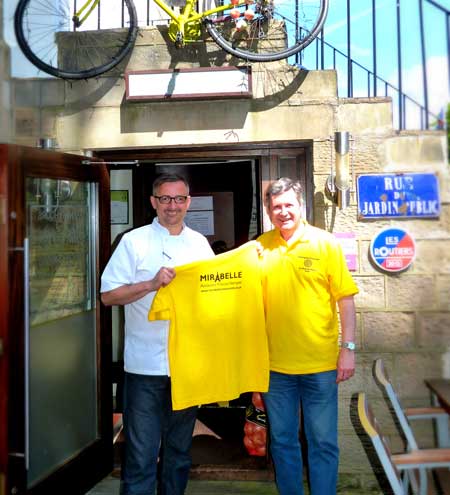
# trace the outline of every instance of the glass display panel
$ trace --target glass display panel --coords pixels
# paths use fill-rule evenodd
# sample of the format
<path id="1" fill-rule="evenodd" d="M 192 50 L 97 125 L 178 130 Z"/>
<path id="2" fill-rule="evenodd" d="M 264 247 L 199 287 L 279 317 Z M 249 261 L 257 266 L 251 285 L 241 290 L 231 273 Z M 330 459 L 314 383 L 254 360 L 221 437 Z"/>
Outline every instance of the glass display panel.
<path id="1" fill-rule="evenodd" d="M 28 410 L 29 456 L 28 487 L 32 485 L 55 470 L 98 438 L 98 430 L 96 343 L 95 278 L 92 273 L 95 268 L 96 238 L 95 220 L 97 207 L 94 201 L 95 185 L 64 180 L 27 178 L 27 234 L 29 249 L 28 257 L 29 261 L 29 330 L 28 334 L 29 364 Z"/>

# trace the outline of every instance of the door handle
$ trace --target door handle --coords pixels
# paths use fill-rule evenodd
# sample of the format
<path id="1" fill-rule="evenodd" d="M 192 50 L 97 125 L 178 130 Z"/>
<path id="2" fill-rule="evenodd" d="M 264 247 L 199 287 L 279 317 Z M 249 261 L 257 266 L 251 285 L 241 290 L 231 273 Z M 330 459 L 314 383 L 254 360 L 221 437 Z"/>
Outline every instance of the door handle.
<path id="1" fill-rule="evenodd" d="M 25 237 L 24 242 L 24 302 L 23 306 L 24 310 L 24 389 L 24 405 L 25 407 L 24 444 L 25 469 L 29 470 L 29 432 L 30 410 L 29 398 L 30 396 L 30 388 L 29 365 L 30 361 L 29 316 L 29 299 L 30 295 L 29 284 L 30 279 L 29 272 L 29 262 L 30 258 L 29 253 L 29 239 Z"/>

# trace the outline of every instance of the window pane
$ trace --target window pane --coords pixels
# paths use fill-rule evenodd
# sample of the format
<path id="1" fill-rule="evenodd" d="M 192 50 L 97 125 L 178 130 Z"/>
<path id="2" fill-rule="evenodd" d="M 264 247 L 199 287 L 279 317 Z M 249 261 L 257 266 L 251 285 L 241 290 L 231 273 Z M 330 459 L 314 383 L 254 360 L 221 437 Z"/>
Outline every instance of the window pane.
<path id="1" fill-rule="evenodd" d="M 92 201 L 94 188 L 91 184 L 49 179 L 35 179 L 27 178 L 27 235 L 29 246 L 29 332 L 28 336 L 29 360 L 29 462 L 28 487 L 49 474 L 78 452 L 93 442 L 98 437 L 97 418 L 96 326 L 94 277 L 92 271 L 94 266 L 96 241 Z"/>

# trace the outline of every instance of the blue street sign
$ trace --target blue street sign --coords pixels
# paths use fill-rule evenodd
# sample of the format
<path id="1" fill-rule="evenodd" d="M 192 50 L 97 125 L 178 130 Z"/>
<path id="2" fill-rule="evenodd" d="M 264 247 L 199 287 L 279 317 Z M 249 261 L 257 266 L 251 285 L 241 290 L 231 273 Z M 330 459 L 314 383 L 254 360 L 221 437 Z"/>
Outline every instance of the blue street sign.
<path id="1" fill-rule="evenodd" d="M 357 180 L 358 219 L 384 218 L 388 217 L 405 218 L 435 218 L 440 216 L 439 182 L 435 174 L 427 173 L 393 173 L 391 174 L 382 174 L 360 175 Z"/>

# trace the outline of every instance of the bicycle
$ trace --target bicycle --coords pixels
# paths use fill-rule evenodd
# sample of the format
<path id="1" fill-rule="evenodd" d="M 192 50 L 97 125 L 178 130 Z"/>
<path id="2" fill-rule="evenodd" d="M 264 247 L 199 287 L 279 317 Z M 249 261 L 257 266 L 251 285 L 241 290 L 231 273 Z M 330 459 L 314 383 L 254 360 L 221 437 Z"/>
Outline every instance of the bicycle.
<path id="1" fill-rule="evenodd" d="M 25 56 L 43 72 L 65 79 L 85 79 L 101 75 L 118 65 L 132 50 L 138 34 L 138 24 L 136 8 L 132 0 L 80 0 L 86 2 L 77 10 L 77 0 L 20 0 L 15 13 L 14 25 L 17 40 Z M 195 7 L 196 0 L 187 0 L 178 13 L 164 0 L 153 0 L 170 18 L 168 33 L 170 39 L 179 48 L 188 43 L 202 41 L 205 28 L 213 40 L 225 51 L 248 62 L 268 62 L 288 58 L 305 48 L 317 37 L 325 21 L 328 9 L 328 0 L 231 0 L 229 4 L 219 5 L 201 12 Z"/>

